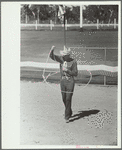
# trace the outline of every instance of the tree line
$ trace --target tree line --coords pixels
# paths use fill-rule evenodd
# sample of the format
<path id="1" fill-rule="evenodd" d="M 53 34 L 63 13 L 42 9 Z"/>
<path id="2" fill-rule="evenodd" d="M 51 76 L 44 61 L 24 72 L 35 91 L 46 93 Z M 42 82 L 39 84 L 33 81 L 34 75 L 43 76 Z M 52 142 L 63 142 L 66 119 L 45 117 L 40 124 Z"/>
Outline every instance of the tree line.
<path id="1" fill-rule="evenodd" d="M 42 23 L 48 21 L 49 23 L 49 20 L 53 20 L 53 21 L 55 24 L 60 23 L 60 19 L 58 17 L 59 6 L 57 5 L 30 5 L 24 4 L 26 5 L 21 5 L 21 20 L 25 20 L 26 16 L 28 20 L 29 21 L 34 20 L 38 20 L 39 23 Z M 118 21 L 118 5 L 89 5 L 85 6 L 84 4 L 83 9 L 83 22 L 86 23 L 96 23 L 97 19 L 99 19 L 99 22 L 102 23 L 112 23 L 114 22 L 114 18 L 116 18 L 117 23 Z M 80 21 L 80 6 L 66 6 L 66 18 L 69 24 L 70 23 L 79 23 Z"/>

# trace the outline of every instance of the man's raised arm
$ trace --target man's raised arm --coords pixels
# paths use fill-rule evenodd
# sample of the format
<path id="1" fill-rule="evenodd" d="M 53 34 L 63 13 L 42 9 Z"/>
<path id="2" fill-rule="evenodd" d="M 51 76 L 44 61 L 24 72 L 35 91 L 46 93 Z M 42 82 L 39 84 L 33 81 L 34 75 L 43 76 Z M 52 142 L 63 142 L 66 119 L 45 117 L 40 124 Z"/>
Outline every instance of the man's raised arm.
<path id="1" fill-rule="evenodd" d="M 53 60 L 58 62 L 62 64 L 63 62 L 63 60 L 61 56 L 54 55 L 54 52 L 55 46 L 52 46 L 51 50 L 50 51 L 50 58 Z"/>

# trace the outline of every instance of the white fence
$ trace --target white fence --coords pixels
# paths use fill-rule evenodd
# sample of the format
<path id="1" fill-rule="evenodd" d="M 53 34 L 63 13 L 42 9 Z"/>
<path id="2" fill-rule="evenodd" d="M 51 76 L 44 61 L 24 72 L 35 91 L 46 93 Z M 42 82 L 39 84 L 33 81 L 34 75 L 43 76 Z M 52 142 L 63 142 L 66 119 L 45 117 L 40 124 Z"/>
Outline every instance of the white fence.
<path id="1" fill-rule="evenodd" d="M 53 30 L 54 27 L 64 27 L 64 24 L 53 24 L 52 20 L 50 20 L 50 24 L 38 24 L 37 19 L 36 22 L 32 24 L 21 24 L 21 27 L 34 27 L 36 31 L 37 29 L 38 31 L 38 27 L 49 27 L 51 31 L 52 30 Z M 107 26 L 108 27 L 113 26 L 114 29 L 116 29 L 118 25 L 116 22 L 116 19 L 114 19 L 114 24 L 105 24 L 99 23 L 99 21 L 98 19 L 96 24 L 83 24 L 83 27 L 88 27 L 95 26 L 98 30 L 100 27 Z M 68 26 L 69 28 L 72 27 L 79 27 L 80 29 L 80 24 L 67 24 L 67 20 L 66 19 L 65 30 L 68 30 Z"/>

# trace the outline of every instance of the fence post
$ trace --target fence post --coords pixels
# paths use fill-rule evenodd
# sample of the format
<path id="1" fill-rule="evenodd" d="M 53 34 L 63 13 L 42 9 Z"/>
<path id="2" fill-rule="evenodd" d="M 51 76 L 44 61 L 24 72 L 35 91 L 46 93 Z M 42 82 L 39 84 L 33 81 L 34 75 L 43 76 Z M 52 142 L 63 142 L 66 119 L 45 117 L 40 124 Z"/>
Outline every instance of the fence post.
<path id="1" fill-rule="evenodd" d="M 101 26 L 102 28 L 103 26 L 103 20 Z"/>
<path id="2" fill-rule="evenodd" d="M 50 20 L 50 30 L 52 30 L 52 20 Z"/>
<path id="3" fill-rule="evenodd" d="M 105 66 L 106 64 L 106 46 L 105 48 L 105 58 L 104 56 Z M 106 76 L 104 74 L 104 85 L 106 85 Z"/>
<path id="4" fill-rule="evenodd" d="M 38 19 L 37 18 L 38 21 L 38 25 L 39 23 L 39 8 L 38 11 L 38 17 L 37 15 Z"/>
<path id="5" fill-rule="evenodd" d="M 97 19 L 97 29 L 99 29 L 99 19 Z"/>
<path id="6" fill-rule="evenodd" d="M 26 16 L 25 20 L 26 18 L 26 25 L 27 23 L 27 13 Z"/>
<path id="7" fill-rule="evenodd" d="M 65 25 L 65 30 L 67 30 L 67 19 Z"/>
<path id="8" fill-rule="evenodd" d="M 37 29 L 37 19 L 36 21 L 36 31 Z"/>
<path id="9" fill-rule="evenodd" d="M 116 18 L 114 18 L 114 30 L 116 27 Z"/>
<path id="10" fill-rule="evenodd" d="M 80 5 L 80 29 L 82 32 L 83 28 L 83 5 Z"/>

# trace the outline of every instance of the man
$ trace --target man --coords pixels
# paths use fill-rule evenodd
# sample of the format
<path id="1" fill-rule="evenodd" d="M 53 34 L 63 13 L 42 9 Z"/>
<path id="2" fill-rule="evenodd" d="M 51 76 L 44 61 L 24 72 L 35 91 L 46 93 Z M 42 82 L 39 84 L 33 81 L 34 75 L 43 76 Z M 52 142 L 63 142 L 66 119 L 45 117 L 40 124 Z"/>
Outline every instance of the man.
<path id="1" fill-rule="evenodd" d="M 75 83 L 74 76 L 77 76 L 78 72 L 77 68 L 77 64 L 75 60 L 70 57 L 70 52 L 71 54 L 70 47 L 69 49 L 65 48 L 63 49 L 65 50 L 61 51 L 60 52 L 62 56 L 54 55 L 54 50 L 55 46 L 52 46 L 50 53 L 50 58 L 60 63 L 60 70 L 61 76 L 60 83 L 62 96 L 63 102 L 65 106 L 65 119 L 67 124 L 69 122 L 69 118 L 72 116 L 72 112 L 71 105 L 72 97 L 74 89 L 74 87 Z"/>

